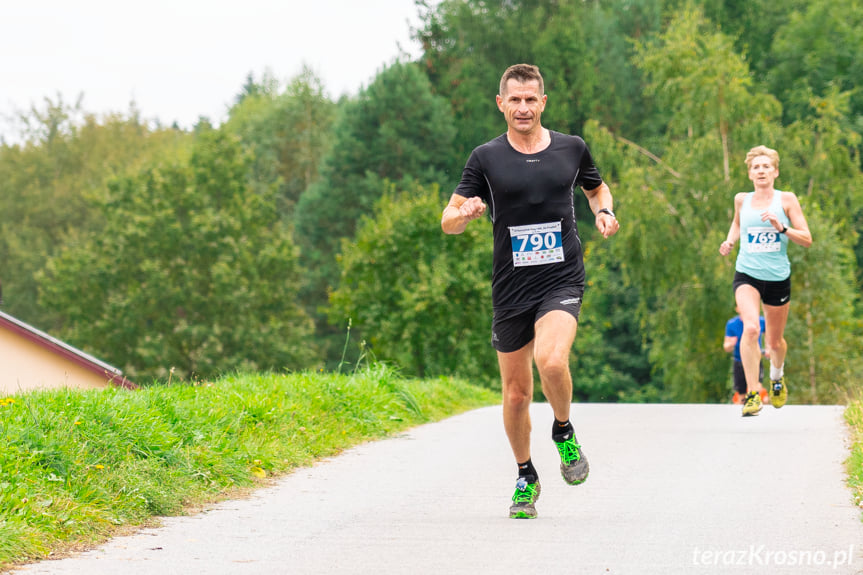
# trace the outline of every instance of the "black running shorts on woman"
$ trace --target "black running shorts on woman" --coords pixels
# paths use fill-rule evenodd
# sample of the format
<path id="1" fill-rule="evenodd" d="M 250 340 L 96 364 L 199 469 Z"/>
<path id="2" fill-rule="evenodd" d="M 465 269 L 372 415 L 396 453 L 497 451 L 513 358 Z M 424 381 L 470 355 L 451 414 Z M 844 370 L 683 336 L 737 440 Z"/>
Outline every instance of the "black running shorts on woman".
<path id="1" fill-rule="evenodd" d="M 764 305 L 781 306 L 789 303 L 791 294 L 791 283 L 790 276 L 784 280 L 776 281 L 760 280 L 744 273 L 739 271 L 735 273 L 733 281 L 733 291 L 736 292 L 738 287 L 742 285 L 749 285 L 753 287 L 758 291 Z"/>
<path id="2" fill-rule="evenodd" d="M 599 187 L 603 181 L 582 138 L 550 131 L 550 144 L 546 149 L 535 154 L 522 154 L 510 145 L 505 134 L 474 149 L 468 160 L 455 193 L 466 198 L 478 196 L 488 205 L 493 226 L 494 246 L 492 288 L 494 313 L 528 311 L 546 301 L 548 295 L 557 290 L 567 288 L 583 290 L 585 279 L 582 248 L 576 224 L 573 193 L 577 185 L 589 190 Z"/>

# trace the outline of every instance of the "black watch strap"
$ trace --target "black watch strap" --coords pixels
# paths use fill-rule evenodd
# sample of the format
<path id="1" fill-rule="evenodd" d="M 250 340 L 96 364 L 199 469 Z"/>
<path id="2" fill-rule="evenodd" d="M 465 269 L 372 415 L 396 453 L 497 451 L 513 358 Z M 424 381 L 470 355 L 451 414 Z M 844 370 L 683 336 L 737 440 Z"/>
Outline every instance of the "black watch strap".
<path id="1" fill-rule="evenodd" d="M 603 213 L 607 214 L 616 219 L 616 217 L 613 211 L 607 208 L 602 208 L 597 211 L 597 216 L 601 213 Z"/>

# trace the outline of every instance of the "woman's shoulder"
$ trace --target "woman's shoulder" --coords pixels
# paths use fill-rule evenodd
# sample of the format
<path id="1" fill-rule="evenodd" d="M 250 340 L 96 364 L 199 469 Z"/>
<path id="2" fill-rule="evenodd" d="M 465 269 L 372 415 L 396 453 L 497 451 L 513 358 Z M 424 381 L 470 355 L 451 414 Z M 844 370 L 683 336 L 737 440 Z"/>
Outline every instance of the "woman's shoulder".
<path id="1" fill-rule="evenodd" d="M 781 191 L 777 190 L 780 194 L 781 200 L 783 207 L 797 205 L 799 205 L 799 200 L 795 193 L 790 191 Z"/>

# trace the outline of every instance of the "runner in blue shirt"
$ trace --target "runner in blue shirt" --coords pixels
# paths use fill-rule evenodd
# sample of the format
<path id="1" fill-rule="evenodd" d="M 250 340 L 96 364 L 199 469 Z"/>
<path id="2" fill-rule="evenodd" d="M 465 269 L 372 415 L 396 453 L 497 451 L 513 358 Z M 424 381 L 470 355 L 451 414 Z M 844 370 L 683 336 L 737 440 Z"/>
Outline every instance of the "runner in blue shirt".
<path id="1" fill-rule="evenodd" d="M 743 322 L 738 314 L 726 322 L 725 335 L 722 348 L 728 353 L 732 353 L 733 361 L 733 389 L 734 393 L 732 403 L 741 405 L 744 401 L 747 393 L 747 387 L 740 352 L 740 343 L 743 333 Z M 767 393 L 761 384 L 763 377 L 763 364 L 759 359 L 759 381 L 758 392 L 763 402 L 769 401 Z M 765 324 L 764 316 L 759 316 L 760 327 L 759 338 L 759 350 L 764 355 L 766 351 L 761 345 Z"/>

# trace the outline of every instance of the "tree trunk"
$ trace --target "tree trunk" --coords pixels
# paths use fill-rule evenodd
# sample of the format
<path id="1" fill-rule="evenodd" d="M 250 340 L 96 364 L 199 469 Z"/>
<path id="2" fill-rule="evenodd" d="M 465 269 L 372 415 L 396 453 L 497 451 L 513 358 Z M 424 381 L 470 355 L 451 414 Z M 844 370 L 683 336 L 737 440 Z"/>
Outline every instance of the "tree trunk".
<path id="1" fill-rule="evenodd" d="M 729 149 L 728 148 L 728 125 L 724 117 L 724 96 L 721 84 L 718 91 L 719 109 L 719 128 L 722 146 L 723 156 L 723 165 L 724 181 L 729 183 L 730 179 Z"/>

